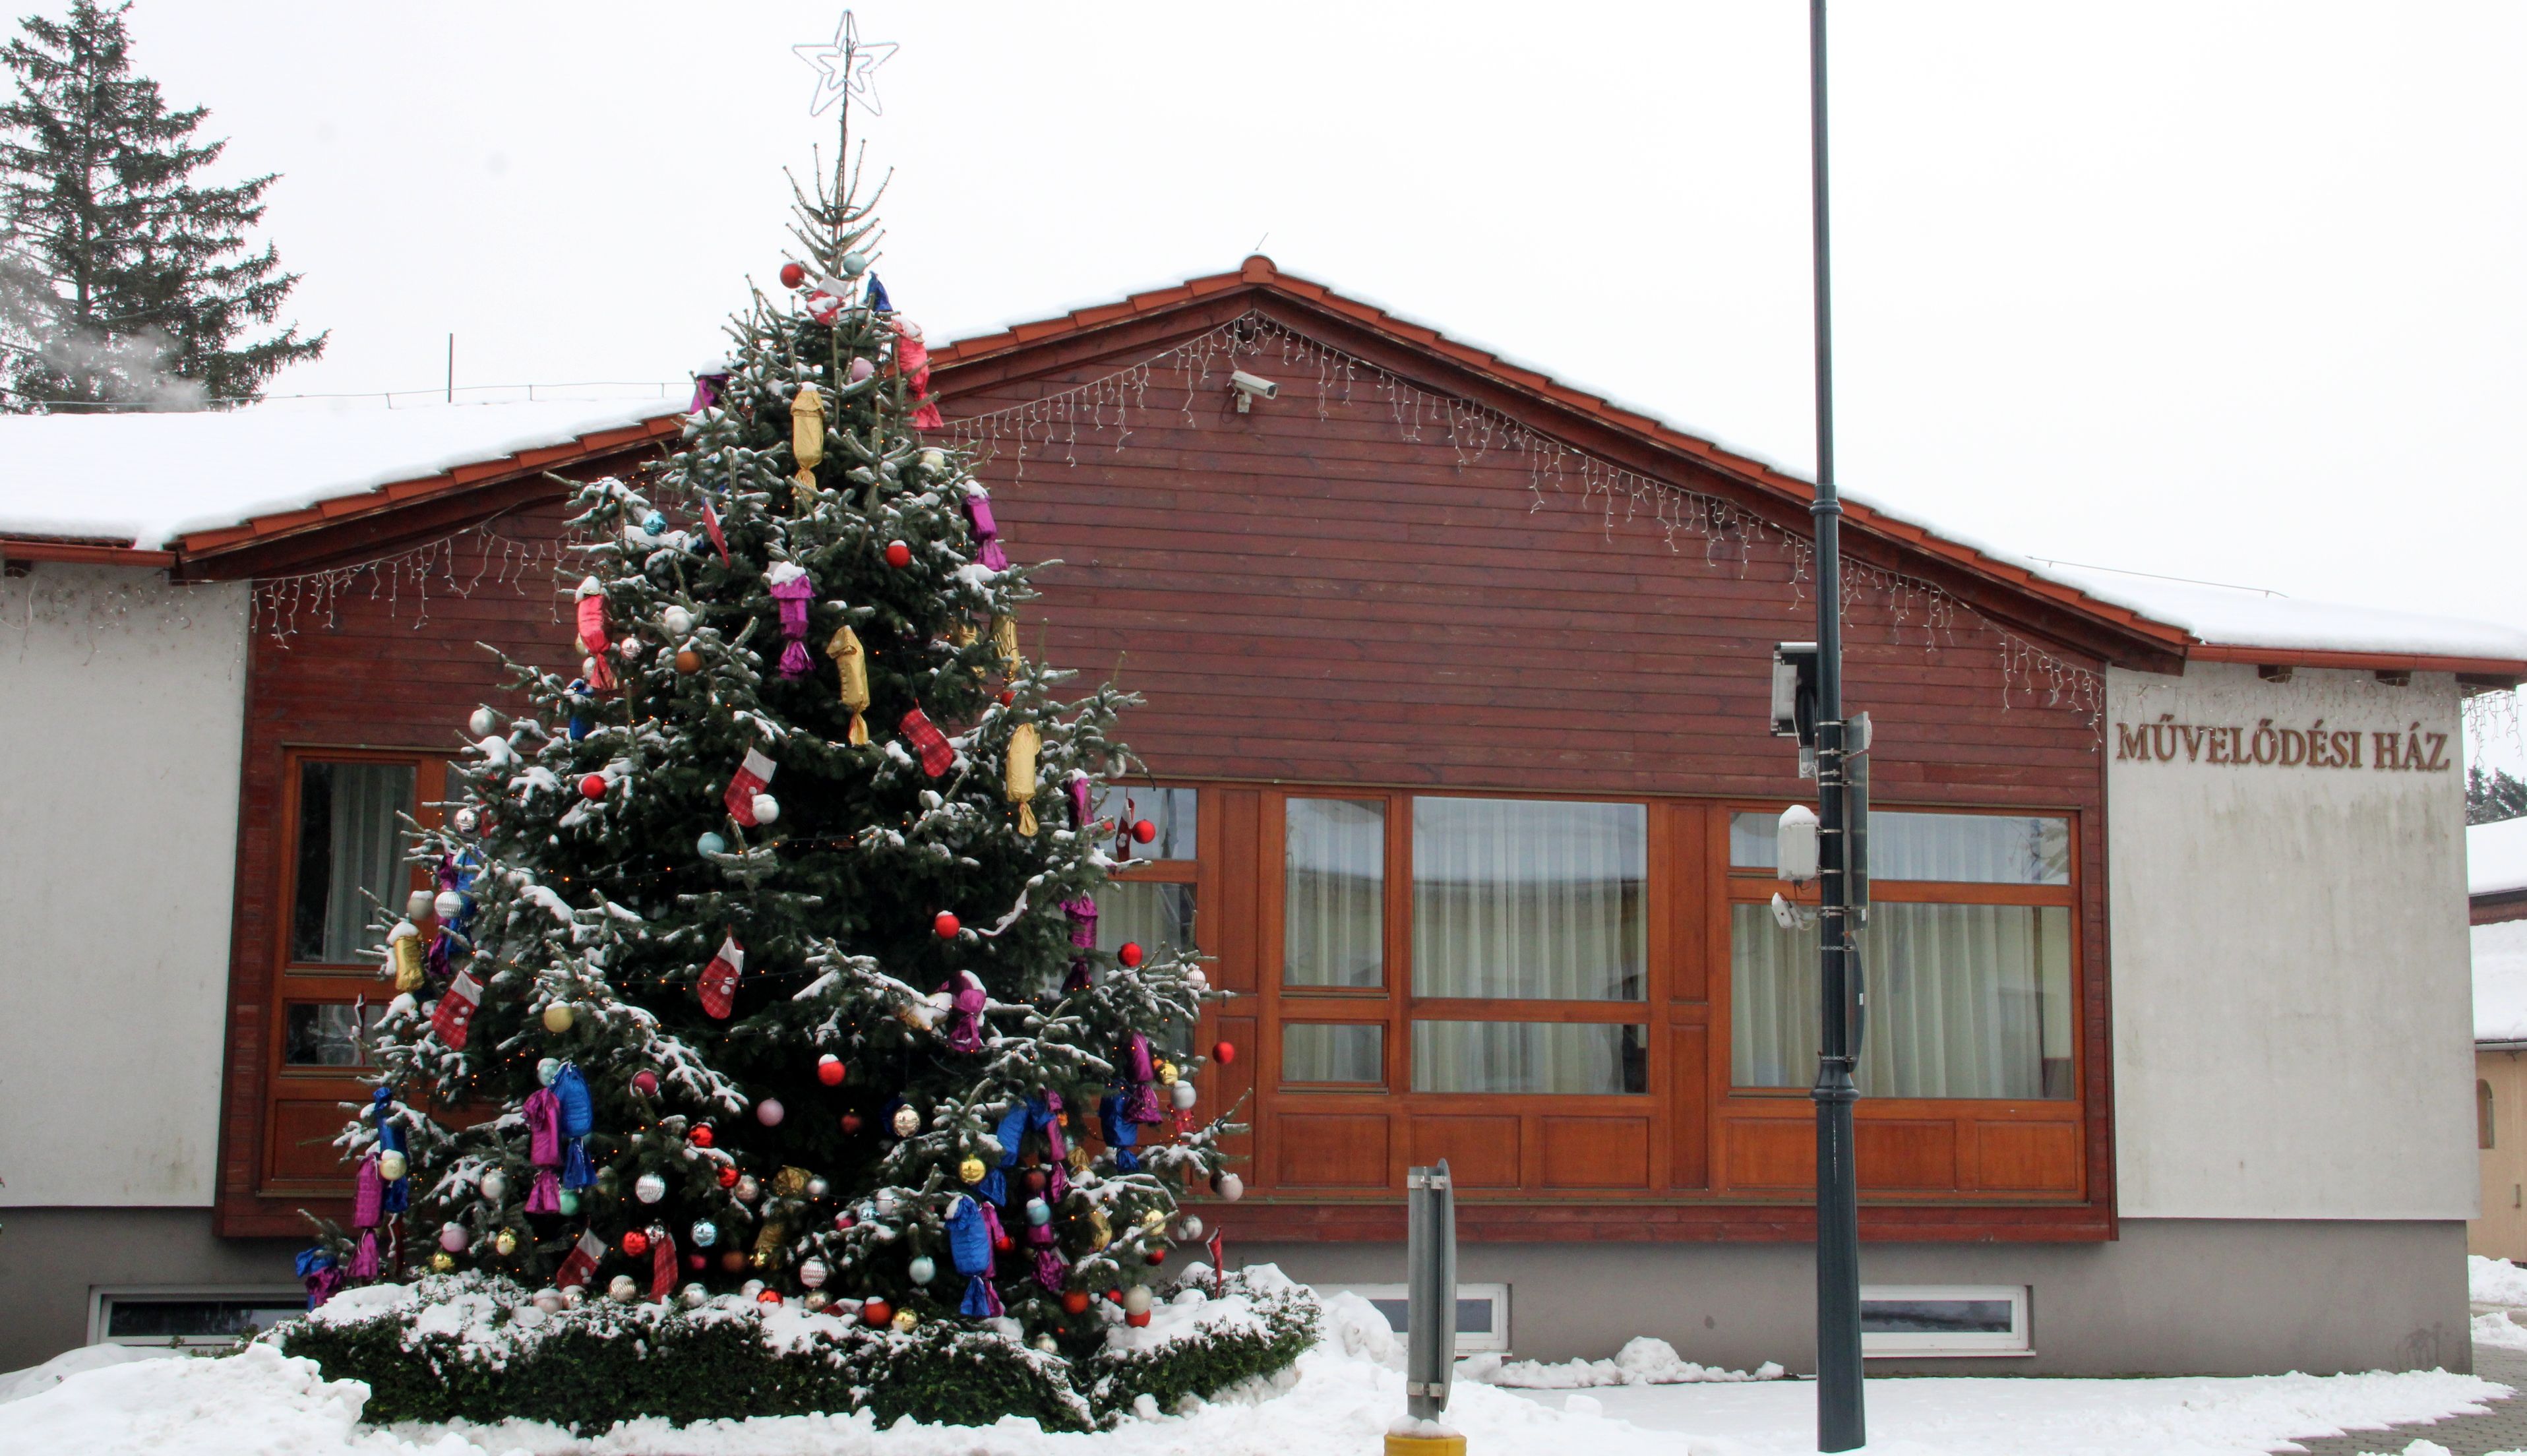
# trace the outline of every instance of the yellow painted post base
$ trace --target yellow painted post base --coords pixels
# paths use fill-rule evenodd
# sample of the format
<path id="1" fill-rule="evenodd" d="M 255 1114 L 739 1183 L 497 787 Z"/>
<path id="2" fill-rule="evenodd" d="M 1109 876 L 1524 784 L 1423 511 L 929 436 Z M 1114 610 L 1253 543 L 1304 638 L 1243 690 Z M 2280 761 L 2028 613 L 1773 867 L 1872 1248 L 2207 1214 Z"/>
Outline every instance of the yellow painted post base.
<path id="1" fill-rule="evenodd" d="M 1467 1448 L 1466 1438 L 1460 1434 L 1433 1436 L 1410 1436 L 1389 1434 L 1384 1437 L 1384 1456 L 1465 1456 Z"/>

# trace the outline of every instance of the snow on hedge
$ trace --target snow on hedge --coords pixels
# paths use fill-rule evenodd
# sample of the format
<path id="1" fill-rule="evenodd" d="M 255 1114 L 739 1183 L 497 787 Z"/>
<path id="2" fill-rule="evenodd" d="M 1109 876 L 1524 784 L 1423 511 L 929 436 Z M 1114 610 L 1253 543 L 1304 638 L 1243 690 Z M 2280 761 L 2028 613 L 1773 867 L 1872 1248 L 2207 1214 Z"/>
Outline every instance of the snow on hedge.
<path id="1" fill-rule="evenodd" d="M 1460 1378 L 1512 1388 L 1568 1389 L 1607 1386 L 1764 1380 L 1780 1379 L 1787 1374 L 1779 1363 L 1767 1361 L 1750 1373 L 1704 1365 L 1682 1359 L 1672 1345 L 1661 1339 L 1643 1336 L 1628 1340 L 1612 1360 L 1575 1359 L 1564 1362 L 1509 1361 L 1494 1353 L 1460 1361 L 1457 1372 Z"/>

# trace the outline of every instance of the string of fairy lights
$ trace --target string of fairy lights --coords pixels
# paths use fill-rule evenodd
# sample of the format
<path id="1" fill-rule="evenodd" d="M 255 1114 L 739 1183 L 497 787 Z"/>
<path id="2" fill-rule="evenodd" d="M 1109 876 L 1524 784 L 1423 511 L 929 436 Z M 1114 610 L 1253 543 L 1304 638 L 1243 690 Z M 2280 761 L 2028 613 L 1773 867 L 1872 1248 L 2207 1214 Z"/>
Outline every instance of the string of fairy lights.
<path id="1" fill-rule="evenodd" d="M 1148 414 L 1150 390 L 1171 385 L 1182 393 L 1178 411 L 1188 429 L 1202 428 L 1196 404 L 1214 374 L 1276 351 L 1281 369 L 1314 370 L 1316 416 L 1329 421 L 1335 408 L 1378 407 L 1407 443 L 1444 442 L 1463 469 L 1498 453 L 1514 455 L 1526 474 L 1534 511 L 1576 490 L 1581 504 L 1598 501 L 1607 535 L 1646 514 L 1662 529 L 1672 552 L 1699 538 L 1706 566 L 1733 565 L 1742 578 L 1761 550 L 1781 561 L 1791 590 L 1784 610 L 1797 613 L 1810 603 L 1814 539 L 1746 510 L 1733 500 L 1623 466 L 1552 437 L 1490 405 L 1425 389 L 1376 363 L 1302 334 L 1259 311 L 1252 311 L 1119 370 L 999 409 L 951 419 L 945 433 L 984 464 L 1010 455 L 1009 486 L 1023 487 L 1030 456 L 1076 466 L 1084 438 L 1120 453 L 1132 438 L 1134 410 Z M 1886 609 L 1891 640 L 1900 646 L 1915 629 L 1925 652 L 1956 645 L 1961 628 L 1987 632 L 1996 640 L 2003 707 L 2043 706 L 2082 714 L 2095 743 L 2101 741 L 2105 679 L 2094 669 L 2066 659 L 1993 621 L 1937 585 L 1915 576 L 1845 557 L 1841 590 L 1845 613 L 1867 603 Z"/>

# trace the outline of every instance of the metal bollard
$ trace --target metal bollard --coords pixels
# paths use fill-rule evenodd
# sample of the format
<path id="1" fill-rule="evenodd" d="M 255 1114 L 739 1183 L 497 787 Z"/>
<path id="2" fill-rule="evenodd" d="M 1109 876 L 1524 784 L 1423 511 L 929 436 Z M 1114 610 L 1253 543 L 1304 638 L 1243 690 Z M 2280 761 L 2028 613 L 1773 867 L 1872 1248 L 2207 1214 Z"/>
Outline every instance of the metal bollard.
<path id="1" fill-rule="evenodd" d="M 1412 1422 L 1441 1421 L 1449 1393 L 1455 1356 L 1456 1256 L 1452 1183 L 1445 1159 L 1434 1168 L 1415 1168 L 1408 1170 L 1408 1248 L 1407 1416 Z M 1405 1435 L 1390 1433 L 1385 1438 L 1386 1456 L 1463 1456 L 1466 1444 L 1462 1434 Z"/>

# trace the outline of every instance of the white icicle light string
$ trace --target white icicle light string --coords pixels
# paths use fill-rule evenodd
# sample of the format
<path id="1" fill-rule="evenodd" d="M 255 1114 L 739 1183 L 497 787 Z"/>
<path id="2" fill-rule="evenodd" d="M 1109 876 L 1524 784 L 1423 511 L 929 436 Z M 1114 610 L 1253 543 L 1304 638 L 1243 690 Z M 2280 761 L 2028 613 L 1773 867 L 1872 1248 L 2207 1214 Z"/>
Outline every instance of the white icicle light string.
<path id="1" fill-rule="evenodd" d="M 256 579 L 250 600 L 249 632 L 266 629 L 284 650 L 305 616 L 332 626 L 341 602 L 350 598 L 361 576 L 370 578 L 368 599 L 387 601 L 390 620 L 398 616 L 404 583 L 410 579 L 420 604 L 412 628 L 418 631 L 429 620 L 429 598 L 435 584 L 446 595 L 467 598 L 487 579 L 524 595 L 531 573 L 557 589 L 567 541 L 533 542 L 500 535 L 486 525 L 460 530 L 438 540 L 358 563 L 309 572 Z M 463 546 L 470 537 L 480 544 L 469 575 L 462 568 Z M 558 604 L 551 607 L 554 622 L 560 620 Z"/>
<path id="2" fill-rule="evenodd" d="M 1606 531 L 1629 521 L 1647 507 L 1676 552 L 1679 533 L 1702 538 L 1708 566 L 1734 558 L 1742 578 L 1755 545 L 1771 542 L 1788 561 L 1792 611 L 1807 599 L 1814 542 L 1745 510 L 1733 501 L 1628 469 L 1568 444 L 1479 401 L 1433 394 L 1376 364 L 1311 338 L 1258 311 L 1251 311 L 1119 371 L 1001 409 L 948 420 L 944 433 L 983 463 L 999 457 L 1004 441 L 1015 446 L 1011 488 L 1023 484 L 1029 442 L 1074 466 L 1083 419 L 1092 435 L 1113 431 L 1110 449 L 1120 452 L 1131 436 L 1130 410 L 1143 407 L 1155 377 L 1173 373 L 1185 391 L 1181 412 L 1188 428 L 1202 428 L 1193 405 L 1215 361 L 1260 355 L 1276 338 L 1283 365 L 1309 365 L 1316 371 L 1316 417 L 1328 420 L 1337 390 L 1346 406 L 1364 383 L 1386 402 L 1389 417 L 1406 442 L 1420 443 L 1424 429 L 1441 429 L 1462 466 L 1496 450 L 1515 450 L 1524 458 L 1536 511 L 1544 508 L 1546 484 L 1562 494 L 1575 476 L 1583 502 L 1601 492 Z M 2006 629 L 1935 584 L 1845 556 L 1841 591 L 1846 610 L 1863 596 L 1882 596 L 1893 619 L 1890 630 L 1899 644 L 1908 622 L 1923 628 L 1925 652 L 1951 643 L 1960 613 L 1998 638 L 2003 708 L 2034 704 L 2084 714 L 2094 744 L 2101 732 L 2105 680 L 2096 670 L 2068 661 Z"/>

